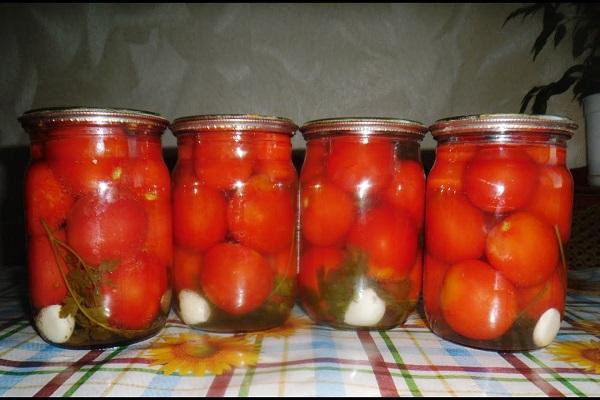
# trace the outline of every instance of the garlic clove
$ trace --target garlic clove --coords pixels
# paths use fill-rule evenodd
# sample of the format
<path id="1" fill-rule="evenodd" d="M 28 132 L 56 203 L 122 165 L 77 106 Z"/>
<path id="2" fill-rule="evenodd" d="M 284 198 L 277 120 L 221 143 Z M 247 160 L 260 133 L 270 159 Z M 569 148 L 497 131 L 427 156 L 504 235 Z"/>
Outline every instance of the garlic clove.
<path id="1" fill-rule="evenodd" d="M 210 318 L 211 310 L 209 303 L 204 298 L 194 291 L 188 289 L 184 289 L 179 292 L 178 300 L 179 298 L 179 313 L 183 322 L 189 325 L 193 325 L 206 322 Z"/>
<path id="2" fill-rule="evenodd" d="M 344 317 L 344 322 L 349 325 L 358 326 L 376 326 L 385 314 L 386 306 L 385 302 L 382 300 L 372 288 L 359 287 L 353 299 L 349 304 Z"/>
<path id="3" fill-rule="evenodd" d="M 74 330 L 75 324 L 75 319 L 70 314 L 65 318 L 60 318 L 61 305 L 51 305 L 43 308 L 38 314 L 35 320 L 36 326 L 43 337 L 50 342 L 59 344 L 67 342 L 70 338 Z"/>
<path id="4" fill-rule="evenodd" d="M 556 336 L 560 328 L 561 320 L 560 312 L 554 308 L 550 308 L 541 315 L 537 322 L 533 332 L 533 340 L 535 345 L 539 347 L 544 347 L 550 344 Z"/>

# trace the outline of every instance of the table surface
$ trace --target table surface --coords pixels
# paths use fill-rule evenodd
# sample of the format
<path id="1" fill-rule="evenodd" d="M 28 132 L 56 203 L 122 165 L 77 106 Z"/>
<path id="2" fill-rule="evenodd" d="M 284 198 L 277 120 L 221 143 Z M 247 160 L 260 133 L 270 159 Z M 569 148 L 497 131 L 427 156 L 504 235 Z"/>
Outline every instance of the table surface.
<path id="1" fill-rule="evenodd" d="M 295 308 L 288 322 L 282 327 L 259 333 L 231 335 L 210 333 L 186 327 L 172 311 L 164 329 L 154 337 L 131 345 L 101 350 L 67 350 L 46 343 L 36 333 L 28 321 L 18 286 L 6 279 L 0 279 L 0 396 L 309 396 L 600 396 L 600 295 L 569 289 L 564 320 L 554 344 L 540 350 L 513 353 L 477 350 L 445 341 L 429 331 L 418 311 L 414 312 L 403 326 L 385 331 L 343 331 L 313 324 L 300 309 Z M 17 269 L 4 268 L 14 276 L 20 275 Z"/>

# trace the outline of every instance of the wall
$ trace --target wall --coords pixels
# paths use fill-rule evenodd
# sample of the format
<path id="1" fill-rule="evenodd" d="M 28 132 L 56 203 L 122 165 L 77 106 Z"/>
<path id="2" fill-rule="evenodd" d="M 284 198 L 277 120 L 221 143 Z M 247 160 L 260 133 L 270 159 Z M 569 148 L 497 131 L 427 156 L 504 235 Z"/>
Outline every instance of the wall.
<path id="1" fill-rule="evenodd" d="M 143 109 L 158 112 L 169 119 L 194 114 L 227 113 L 254 113 L 285 116 L 300 124 L 312 119 L 347 116 L 386 116 L 417 120 L 429 125 L 437 119 L 457 115 L 519 111 L 521 97 L 532 87 L 557 79 L 572 62 L 567 41 L 555 50 L 545 49 L 534 64 L 529 51 L 541 27 L 541 14 L 523 24 L 519 19 L 501 27 L 506 17 L 519 4 L 94 4 L 0 4 L 0 137 L 0 265 L 25 263 L 22 181 L 26 165 L 28 139 L 16 119 L 28 109 L 75 105 Z M 568 92 L 551 100 L 548 112 L 572 117 L 581 127 L 569 143 L 568 164 L 570 168 L 585 166 L 585 136 L 581 109 Z M 164 136 L 164 147 L 173 149 L 175 139 L 168 131 Z M 302 137 L 297 134 L 293 141 L 296 149 L 305 146 Z M 435 141 L 428 135 L 422 148 L 433 149 Z"/>
<path id="2" fill-rule="evenodd" d="M 541 27 L 541 14 L 523 24 L 519 18 L 502 27 L 505 18 L 518 4 L 95 4 L 39 5 L 0 5 L 0 46 L 4 54 L 0 69 L 0 146 L 26 145 L 28 141 L 15 119 L 27 109 L 52 106 L 79 105 L 136 108 L 158 112 L 170 119 L 184 115 L 212 113 L 256 113 L 285 116 L 300 124 L 311 119 L 339 116 L 385 116 L 407 118 L 429 124 L 440 118 L 456 115 L 518 111 L 522 96 L 532 87 L 558 78 L 571 61 L 567 42 L 556 50 L 545 49 L 534 64 L 528 51 Z M 569 145 L 569 167 L 585 166 L 585 145 L 582 112 L 568 93 L 551 100 L 548 112 L 569 116 L 582 126 Z M 168 132 L 164 138 L 164 146 L 175 146 L 174 137 Z M 422 147 L 431 149 L 435 142 L 428 136 Z M 294 138 L 295 147 L 305 146 L 300 135 Z"/>

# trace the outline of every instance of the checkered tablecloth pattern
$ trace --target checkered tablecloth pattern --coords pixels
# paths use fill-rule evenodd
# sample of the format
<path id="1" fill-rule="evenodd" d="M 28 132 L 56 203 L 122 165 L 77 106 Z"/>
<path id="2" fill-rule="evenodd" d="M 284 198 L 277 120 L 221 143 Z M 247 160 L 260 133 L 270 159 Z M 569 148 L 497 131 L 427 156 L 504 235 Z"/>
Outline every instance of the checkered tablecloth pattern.
<path id="1" fill-rule="evenodd" d="M 67 350 L 47 344 L 36 333 L 30 324 L 15 286 L 5 282 L 0 288 L 0 396 L 158 396 L 163 397 L 178 396 L 408 396 L 600 396 L 600 332 L 580 327 L 579 321 L 599 321 L 600 297 L 570 292 L 564 320 L 555 343 L 582 343 L 590 345 L 590 354 L 595 354 L 597 367 L 594 373 L 593 364 L 562 361 L 547 348 L 529 352 L 507 353 L 472 349 L 443 340 L 431 333 L 418 312 L 414 312 L 403 326 L 388 331 L 344 331 L 312 324 L 299 308 L 294 309 L 293 318 L 302 322 L 291 335 L 273 335 L 245 334 L 244 340 L 251 344 L 258 357 L 253 365 L 233 368 L 221 374 L 183 375 L 176 372 L 167 374 L 161 365 L 153 364 L 147 350 L 166 338 L 188 333 L 203 335 L 207 333 L 186 327 L 172 312 L 164 329 L 155 337 L 127 346 L 101 350 Z M 211 337 L 234 337 L 230 335 L 210 334 Z"/>

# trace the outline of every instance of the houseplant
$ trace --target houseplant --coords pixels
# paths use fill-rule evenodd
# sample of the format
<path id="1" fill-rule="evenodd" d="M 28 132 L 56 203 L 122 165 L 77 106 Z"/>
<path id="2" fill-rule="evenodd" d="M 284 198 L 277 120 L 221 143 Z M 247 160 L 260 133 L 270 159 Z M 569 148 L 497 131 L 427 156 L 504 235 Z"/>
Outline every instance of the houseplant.
<path id="1" fill-rule="evenodd" d="M 542 114 L 546 112 L 548 102 L 551 97 L 566 92 L 571 88 L 575 99 L 582 105 L 586 119 L 588 179 L 589 185 L 600 186 L 600 4 L 594 3 L 535 3 L 515 9 L 506 19 L 504 24 L 511 20 L 520 16 L 524 20 L 538 13 L 543 13 L 543 21 L 542 28 L 531 49 L 534 61 L 550 39 L 553 43 L 555 48 L 566 38 L 571 39 L 572 55 L 575 63 L 567 69 L 559 79 L 553 82 L 531 88 L 525 95 L 522 100 L 520 112 L 525 112 L 531 103 L 531 113 L 536 114 Z"/>

